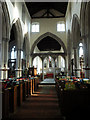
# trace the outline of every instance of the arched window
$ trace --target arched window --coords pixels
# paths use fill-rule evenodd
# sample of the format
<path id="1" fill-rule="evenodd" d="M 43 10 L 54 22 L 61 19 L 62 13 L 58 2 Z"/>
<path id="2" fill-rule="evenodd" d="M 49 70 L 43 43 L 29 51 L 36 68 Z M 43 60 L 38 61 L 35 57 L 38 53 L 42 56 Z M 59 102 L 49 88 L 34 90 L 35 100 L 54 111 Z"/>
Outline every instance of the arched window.
<path id="1" fill-rule="evenodd" d="M 21 51 L 21 59 L 23 59 L 23 51 Z"/>
<path id="2" fill-rule="evenodd" d="M 61 21 L 57 23 L 57 32 L 65 32 L 65 25 L 64 21 Z"/>
<path id="3" fill-rule="evenodd" d="M 11 52 L 11 59 L 16 59 L 17 53 L 16 48 L 17 47 L 13 46 Z"/>
<path id="4" fill-rule="evenodd" d="M 79 56 L 80 58 L 83 54 L 83 44 L 81 43 L 79 43 Z"/>
<path id="5" fill-rule="evenodd" d="M 11 52 L 11 59 L 16 59 L 17 57 L 17 55 L 16 46 L 13 46 Z M 21 51 L 21 59 L 23 59 L 23 51 Z"/>
<path id="6" fill-rule="evenodd" d="M 39 23 L 38 22 L 34 22 L 33 24 L 32 22 L 32 32 L 39 32 Z"/>

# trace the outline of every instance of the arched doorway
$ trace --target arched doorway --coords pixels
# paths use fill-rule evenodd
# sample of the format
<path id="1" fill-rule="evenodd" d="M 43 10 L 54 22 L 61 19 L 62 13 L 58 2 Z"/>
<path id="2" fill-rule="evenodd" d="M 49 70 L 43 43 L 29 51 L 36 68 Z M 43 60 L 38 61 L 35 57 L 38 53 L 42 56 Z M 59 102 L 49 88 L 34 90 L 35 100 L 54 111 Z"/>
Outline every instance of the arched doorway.
<path id="1" fill-rule="evenodd" d="M 54 78 L 54 68 L 55 64 L 52 56 L 48 55 L 50 56 L 45 57 L 44 60 L 44 78 Z"/>
<path id="2" fill-rule="evenodd" d="M 42 59 L 38 56 L 36 56 L 33 60 L 33 64 L 34 68 L 38 69 L 37 70 L 37 75 L 40 75 L 42 72 Z"/>

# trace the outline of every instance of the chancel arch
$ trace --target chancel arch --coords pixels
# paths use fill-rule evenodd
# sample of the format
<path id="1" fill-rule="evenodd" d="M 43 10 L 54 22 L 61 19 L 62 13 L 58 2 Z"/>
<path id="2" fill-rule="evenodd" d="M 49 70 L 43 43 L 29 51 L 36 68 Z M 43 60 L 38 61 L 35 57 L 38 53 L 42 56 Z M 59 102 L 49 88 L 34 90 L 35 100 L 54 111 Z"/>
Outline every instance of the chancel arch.
<path id="1" fill-rule="evenodd" d="M 48 32 L 42 35 L 36 40 L 32 46 L 31 50 L 30 54 L 31 52 L 31 56 L 33 54 L 35 46 L 43 39 L 48 36 L 56 40 L 62 47 L 66 56 L 67 52 L 66 47 L 65 45 L 61 39 L 55 35 L 49 32 Z"/>

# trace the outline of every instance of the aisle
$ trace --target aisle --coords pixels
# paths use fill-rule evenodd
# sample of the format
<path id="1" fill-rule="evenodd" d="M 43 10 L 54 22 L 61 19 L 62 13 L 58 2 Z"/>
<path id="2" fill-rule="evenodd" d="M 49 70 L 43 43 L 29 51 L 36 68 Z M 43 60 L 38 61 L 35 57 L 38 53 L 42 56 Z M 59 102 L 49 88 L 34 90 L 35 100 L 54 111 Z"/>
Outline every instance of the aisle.
<path id="1" fill-rule="evenodd" d="M 45 84 L 43 83 L 50 83 L 48 84 L 52 83 L 55 84 L 55 80 L 51 78 L 48 78 L 44 79 L 41 83 Z"/>
<path id="2" fill-rule="evenodd" d="M 52 119 L 63 120 L 63 118 L 61 118 L 61 115 L 59 107 L 57 94 L 55 88 L 54 84 L 53 86 L 47 85 L 49 86 L 43 85 L 45 86 L 39 87 L 39 88 L 37 92 L 39 93 L 34 95 L 36 96 L 32 96 L 28 98 L 27 99 L 23 104 L 18 110 L 11 118 L 13 118 L 17 120 L 20 119 L 20 120 L 24 119 L 22 120 L 26 119 L 24 120 L 28 119 L 30 120 L 35 119 L 44 120 L 42 119 L 46 120 L 48 119 L 50 120 L 50 118 Z"/>

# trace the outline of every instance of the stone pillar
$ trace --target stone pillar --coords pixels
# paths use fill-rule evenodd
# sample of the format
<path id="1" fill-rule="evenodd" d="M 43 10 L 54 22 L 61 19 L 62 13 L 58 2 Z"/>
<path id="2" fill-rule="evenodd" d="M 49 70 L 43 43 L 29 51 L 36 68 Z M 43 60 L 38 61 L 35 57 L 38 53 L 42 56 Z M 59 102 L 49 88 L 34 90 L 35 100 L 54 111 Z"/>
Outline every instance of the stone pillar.
<path id="1" fill-rule="evenodd" d="M 0 79 L 3 79 L 3 73 L 4 63 L 3 65 L 4 59 L 4 54 L 2 53 L 4 53 L 3 49 L 4 51 L 4 42 L 2 40 L 2 36 L 0 31 Z"/>
<path id="2" fill-rule="evenodd" d="M 59 64 L 58 57 L 57 55 L 57 66 L 59 69 Z"/>
<path id="3" fill-rule="evenodd" d="M 90 68 L 90 39 L 89 40 L 88 43 L 88 67 Z M 89 76 L 89 80 L 90 78 L 90 69 L 88 70 Z M 90 33 L 89 32 L 89 39 L 90 38 Z"/>
<path id="4" fill-rule="evenodd" d="M 3 79 L 3 75 L 2 66 L 3 61 L 2 56 L 2 47 L 1 36 L 0 39 L 0 80 Z"/>
<path id="5" fill-rule="evenodd" d="M 65 75 L 67 75 L 67 61 L 66 56 L 64 60 L 65 60 Z"/>
<path id="6" fill-rule="evenodd" d="M 8 41 L 10 41 L 6 38 L 3 38 L 1 44 L 0 43 L 1 49 L 0 47 L 1 51 L 0 49 L 1 54 L 0 52 L 1 56 L 1 57 L 0 60 L 1 58 L 0 64 L 1 62 L 0 69 L 0 75 L 1 77 L 0 78 L 5 79 L 9 78 L 8 77 Z"/>
<path id="7" fill-rule="evenodd" d="M 4 46 L 3 47 L 4 51 L 3 49 L 4 59 L 4 67 L 5 71 L 3 73 L 3 79 L 7 79 L 8 77 L 8 45 L 9 39 L 7 38 L 3 38 Z"/>
<path id="8" fill-rule="evenodd" d="M 71 53 L 68 53 L 68 75 L 71 76 Z"/>
<path id="9" fill-rule="evenodd" d="M 75 69 L 78 69 L 77 68 L 77 51 L 78 50 L 74 49 L 74 61 Z M 77 76 L 77 71 L 75 70 L 75 76 Z"/>
<path id="10" fill-rule="evenodd" d="M 88 66 L 88 51 L 87 46 L 88 42 L 87 44 L 87 39 L 84 38 L 83 42 L 84 54 L 84 60 L 85 68 L 89 67 Z M 89 77 L 87 76 L 89 75 L 87 70 L 85 70 L 85 77 Z"/>
<path id="11" fill-rule="evenodd" d="M 42 58 L 42 80 L 44 80 L 44 58 Z"/>
<path id="12" fill-rule="evenodd" d="M 26 69 L 29 68 L 29 54 L 27 54 L 26 57 Z"/>
<path id="13" fill-rule="evenodd" d="M 61 68 L 61 56 L 58 56 L 58 67 Z"/>
<path id="14" fill-rule="evenodd" d="M 78 77 L 79 77 L 79 73 L 78 75 L 79 72 L 76 70 L 79 68 L 79 64 L 78 55 L 78 49 L 74 48 L 74 59 L 75 71 L 75 76 Z"/>
<path id="15" fill-rule="evenodd" d="M 33 67 L 33 58 L 34 57 L 30 56 L 30 67 Z"/>
<path id="16" fill-rule="evenodd" d="M 0 1 L 0 80 L 2 79 L 2 70 L 1 72 L 2 66 L 2 3 Z M 2 119 L 2 94 L 0 92 L 0 120 Z M 2 83 L 0 82 L 0 86 L 2 89 Z"/>
<path id="17" fill-rule="evenodd" d="M 55 59 L 57 58 L 53 58 L 54 64 L 54 81 L 55 79 Z"/>
<path id="18" fill-rule="evenodd" d="M 17 49 L 17 53 L 16 66 L 16 77 L 21 77 L 22 75 L 22 67 L 21 54 L 21 49 Z"/>

